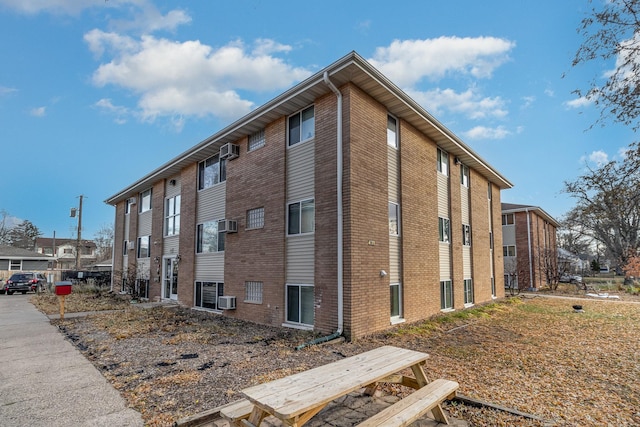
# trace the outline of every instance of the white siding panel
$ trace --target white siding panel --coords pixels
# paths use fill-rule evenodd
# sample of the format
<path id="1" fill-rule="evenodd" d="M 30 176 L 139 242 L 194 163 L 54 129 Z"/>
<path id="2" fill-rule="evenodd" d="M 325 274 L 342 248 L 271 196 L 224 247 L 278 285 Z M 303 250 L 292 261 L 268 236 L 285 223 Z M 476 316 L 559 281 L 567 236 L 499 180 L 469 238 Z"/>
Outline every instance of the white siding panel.
<path id="1" fill-rule="evenodd" d="M 461 204 L 462 224 L 470 224 L 470 200 L 469 191 L 467 187 L 461 186 Z"/>
<path id="2" fill-rule="evenodd" d="M 442 174 L 438 173 L 437 176 L 437 182 L 438 204 L 438 216 L 445 218 L 449 218 L 449 182 L 448 177 Z"/>
<path id="3" fill-rule="evenodd" d="M 195 264 L 195 281 L 213 281 L 224 282 L 224 252 L 214 253 L 200 254 L 196 255 Z"/>
<path id="4" fill-rule="evenodd" d="M 503 245 L 516 245 L 515 226 L 503 226 L 502 230 L 503 232 Z"/>
<path id="5" fill-rule="evenodd" d="M 398 150 L 392 147 L 388 146 L 388 185 L 389 201 L 399 203 L 399 157 Z"/>
<path id="6" fill-rule="evenodd" d="M 138 236 L 136 237 L 151 235 L 152 233 L 152 211 L 150 210 L 139 215 L 138 222 Z"/>
<path id="7" fill-rule="evenodd" d="M 463 270 L 463 274 L 465 278 L 471 278 L 472 276 L 471 253 L 471 247 L 467 246 L 463 246 L 462 252 Z"/>
<path id="8" fill-rule="evenodd" d="M 450 255 L 450 246 L 447 244 L 440 244 L 439 249 L 439 257 L 440 275 L 441 279 L 447 279 L 447 280 L 451 278 Z"/>
<path id="9" fill-rule="evenodd" d="M 286 274 L 286 283 L 295 283 L 314 284 L 314 236 L 312 235 L 289 237 L 286 241 L 286 255 L 287 259 Z"/>
<path id="10" fill-rule="evenodd" d="M 179 252 L 179 236 L 172 236 L 164 239 L 163 246 L 163 255 L 178 254 Z"/>
<path id="11" fill-rule="evenodd" d="M 390 283 L 397 283 L 401 281 L 401 267 L 400 244 L 400 238 L 395 236 L 390 236 L 389 241 L 389 246 L 390 266 L 389 277 Z"/>
<path id="12" fill-rule="evenodd" d="M 225 219 L 226 182 L 224 182 L 198 192 L 197 203 L 197 211 L 196 220 L 198 224 L 211 220 L 220 219 Z"/>
<path id="13" fill-rule="evenodd" d="M 312 197 L 314 196 L 314 185 L 315 171 L 314 167 L 315 163 L 314 152 L 315 146 L 313 140 L 288 149 L 287 152 L 287 200 L 290 202 Z"/>
<path id="14" fill-rule="evenodd" d="M 174 197 L 180 194 L 181 190 L 180 178 L 179 175 L 171 178 L 166 181 L 165 192 L 165 197 L 168 198 Z M 175 180 L 176 184 L 171 186 L 170 182 L 171 180 Z"/>
<path id="15" fill-rule="evenodd" d="M 125 216 L 124 233 L 124 240 L 130 240 L 129 234 L 130 232 L 130 230 L 129 215 L 132 215 L 130 214 Z"/>

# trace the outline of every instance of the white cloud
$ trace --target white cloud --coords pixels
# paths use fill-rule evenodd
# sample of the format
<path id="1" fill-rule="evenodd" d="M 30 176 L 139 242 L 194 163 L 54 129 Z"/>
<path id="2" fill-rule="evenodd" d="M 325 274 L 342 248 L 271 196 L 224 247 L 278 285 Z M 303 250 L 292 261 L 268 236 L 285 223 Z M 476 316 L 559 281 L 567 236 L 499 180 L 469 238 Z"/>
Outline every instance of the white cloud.
<path id="1" fill-rule="evenodd" d="M 581 108 L 589 106 L 593 103 L 593 101 L 588 99 L 585 97 L 581 97 L 564 103 L 567 107 L 577 109 L 577 108 Z"/>
<path id="2" fill-rule="evenodd" d="M 113 104 L 111 99 L 103 98 L 93 105 L 102 111 L 115 117 L 114 121 L 118 124 L 123 124 L 127 122 L 127 117 L 131 114 L 127 108 L 123 106 L 117 106 Z"/>
<path id="3" fill-rule="evenodd" d="M 0 96 L 5 96 L 15 92 L 17 92 L 17 90 L 18 89 L 1 86 L 0 87 Z"/>
<path id="4" fill-rule="evenodd" d="M 495 69 L 510 59 L 508 53 L 515 47 L 515 43 L 504 39 L 489 37 L 464 38 L 456 37 L 440 37 L 436 39 L 393 41 L 390 46 L 377 48 L 373 58 L 368 60 L 384 74 L 401 87 L 412 87 L 424 78 L 438 79 L 454 73 L 471 75 L 476 78 L 490 78 Z"/>
<path id="5" fill-rule="evenodd" d="M 521 107 L 522 109 L 526 109 L 532 105 L 536 100 L 536 97 L 534 96 L 526 96 L 522 98 L 523 102 L 523 103 Z"/>
<path id="6" fill-rule="evenodd" d="M 464 132 L 464 136 L 469 139 L 502 139 L 506 137 L 512 133 L 506 129 L 502 126 L 500 126 L 493 128 L 482 126 L 477 126 L 466 132 Z"/>
<path id="7" fill-rule="evenodd" d="M 437 89 L 425 92 L 408 91 L 409 95 L 433 114 L 439 114 L 445 109 L 452 112 L 463 114 L 472 119 L 501 118 L 505 117 L 508 113 L 505 107 L 505 101 L 499 97 L 483 97 L 477 93 L 472 88 L 460 93 L 452 89 Z"/>
<path id="8" fill-rule="evenodd" d="M 196 41 L 176 42 L 147 35 L 139 39 L 93 30 L 84 37 L 91 50 L 98 55 L 107 51 L 113 54 L 112 60 L 99 66 L 92 76 L 94 84 L 101 87 L 111 85 L 127 89 L 138 96 L 138 110 L 134 113 L 143 119 L 151 121 L 158 117 L 183 117 L 178 121 L 184 124 L 184 116 L 215 116 L 226 120 L 235 119 L 249 112 L 254 107 L 252 102 L 240 96 L 239 91 L 271 91 L 288 87 L 293 83 L 309 76 L 311 72 L 305 69 L 292 67 L 269 52 L 287 52 L 291 47 L 266 39 L 258 40 L 251 50 L 239 40 L 217 49 Z"/>
<path id="9" fill-rule="evenodd" d="M 602 150 L 594 151 L 587 156 L 582 156 L 580 160 L 582 164 L 583 163 L 588 161 L 589 162 L 596 165 L 597 167 L 601 167 L 609 162 L 608 154 Z"/>
<path id="10" fill-rule="evenodd" d="M 46 115 L 46 107 L 42 106 L 43 107 L 39 107 L 31 109 L 30 114 L 31 115 L 35 117 L 42 117 Z"/>
<path id="11" fill-rule="evenodd" d="M 63 15 L 61 14 L 75 15 L 88 8 L 97 6 L 95 4 L 103 4 L 94 0 L 0 0 L 0 4 L 6 7 L 14 10 L 20 13 L 31 14 L 35 14 L 45 12 Z M 113 7 L 113 3 L 123 3 L 117 0 L 113 2 L 105 2 L 104 7 Z"/>

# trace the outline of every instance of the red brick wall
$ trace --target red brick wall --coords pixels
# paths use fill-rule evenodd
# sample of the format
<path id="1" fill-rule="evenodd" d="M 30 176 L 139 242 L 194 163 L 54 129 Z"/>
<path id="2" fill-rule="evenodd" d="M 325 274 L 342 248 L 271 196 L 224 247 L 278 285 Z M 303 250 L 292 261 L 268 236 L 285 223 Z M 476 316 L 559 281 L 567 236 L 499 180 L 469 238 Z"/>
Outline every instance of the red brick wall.
<path id="1" fill-rule="evenodd" d="M 401 179 L 402 209 L 401 216 L 402 222 L 403 294 L 404 318 L 409 322 L 423 319 L 440 311 L 439 259 L 437 194 L 436 145 L 404 121 L 400 121 Z"/>
<path id="2" fill-rule="evenodd" d="M 462 221 L 461 200 L 460 165 L 455 165 L 454 156 L 449 154 L 450 176 L 450 201 L 451 243 L 453 305 L 454 309 L 462 309 L 464 306 L 464 279 L 462 255 Z"/>
<path id="3" fill-rule="evenodd" d="M 502 232 L 501 217 L 501 198 L 500 189 L 494 184 L 492 184 L 492 202 L 491 200 L 493 237 L 494 243 L 493 247 L 494 263 L 494 275 L 497 297 L 504 297 L 504 265 Z"/>
<path id="4" fill-rule="evenodd" d="M 344 211 L 345 215 L 345 255 L 344 270 L 346 335 L 354 338 L 387 328 L 390 321 L 389 275 L 381 279 L 379 272 L 383 269 L 389 271 L 388 185 L 386 132 L 387 110 L 354 85 L 350 85 L 344 89 L 345 111 L 345 120 L 350 121 L 350 127 L 345 130 L 345 195 Z"/>
<path id="5" fill-rule="evenodd" d="M 486 302 L 492 300 L 491 289 L 491 266 L 489 232 L 489 212 L 488 189 L 487 180 L 474 170 L 470 169 L 470 194 L 471 208 L 470 212 L 472 237 L 471 240 L 473 284 L 474 288 L 474 298 L 476 303 Z"/>
<path id="6" fill-rule="evenodd" d="M 180 233 L 179 236 L 179 253 L 180 257 L 178 279 L 178 299 L 181 304 L 189 307 L 193 306 L 193 302 L 195 270 L 195 251 L 197 191 L 197 175 L 198 165 L 195 163 L 182 169 L 180 178 L 181 188 Z"/>
<path id="7" fill-rule="evenodd" d="M 155 298 L 161 296 L 161 282 L 160 278 L 162 265 L 162 255 L 164 231 L 164 211 L 165 189 L 165 180 L 154 183 L 152 191 L 152 230 L 150 240 L 150 252 L 149 297 L 152 302 Z M 158 274 L 158 266 L 160 269 L 160 274 Z M 157 256 L 158 263 L 155 262 Z"/>
<path id="8" fill-rule="evenodd" d="M 120 291 L 121 287 L 121 281 L 120 273 L 123 269 L 123 245 L 124 237 L 125 219 L 127 218 L 125 215 L 125 201 L 123 201 L 118 203 L 115 207 L 114 239 L 113 246 L 114 244 L 112 271 L 112 283 L 114 291 Z"/>
<path id="9" fill-rule="evenodd" d="M 256 322 L 278 326 L 284 321 L 285 259 L 285 247 L 286 201 L 285 197 L 286 119 L 283 117 L 265 127 L 265 146 L 247 153 L 247 137 L 237 142 L 240 146 L 240 157 L 227 162 L 226 207 L 226 217 L 238 221 L 238 233 L 227 234 L 225 244 L 225 295 L 235 295 L 237 299 L 237 310 L 225 311 L 226 315 L 242 318 Z M 262 304 L 244 303 L 245 289 L 245 281 L 263 281 L 263 295 Z M 264 228 L 258 229 L 246 230 L 246 211 L 264 206 Z"/>

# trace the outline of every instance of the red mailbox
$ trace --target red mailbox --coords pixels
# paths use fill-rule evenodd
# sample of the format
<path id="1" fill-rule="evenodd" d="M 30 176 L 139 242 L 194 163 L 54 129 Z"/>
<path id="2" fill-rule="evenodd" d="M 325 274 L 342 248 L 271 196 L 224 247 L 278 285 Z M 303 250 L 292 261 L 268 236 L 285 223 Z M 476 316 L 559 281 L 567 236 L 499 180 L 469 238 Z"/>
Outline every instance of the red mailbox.
<path id="1" fill-rule="evenodd" d="M 72 288 L 72 283 L 68 281 L 65 281 L 61 282 L 56 282 L 55 285 L 55 291 L 56 295 L 62 296 L 71 294 Z"/>

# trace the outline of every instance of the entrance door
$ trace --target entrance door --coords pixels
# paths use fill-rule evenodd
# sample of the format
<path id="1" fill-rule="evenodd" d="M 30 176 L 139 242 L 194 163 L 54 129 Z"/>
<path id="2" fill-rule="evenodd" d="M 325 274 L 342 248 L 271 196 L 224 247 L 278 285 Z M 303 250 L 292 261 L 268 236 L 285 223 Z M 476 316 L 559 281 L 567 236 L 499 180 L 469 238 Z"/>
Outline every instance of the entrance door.
<path id="1" fill-rule="evenodd" d="M 175 257 L 164 257 L 163 274 L 163 298 L 168 299 L 177 300 L 178 286 L 178 263 Z"/>

